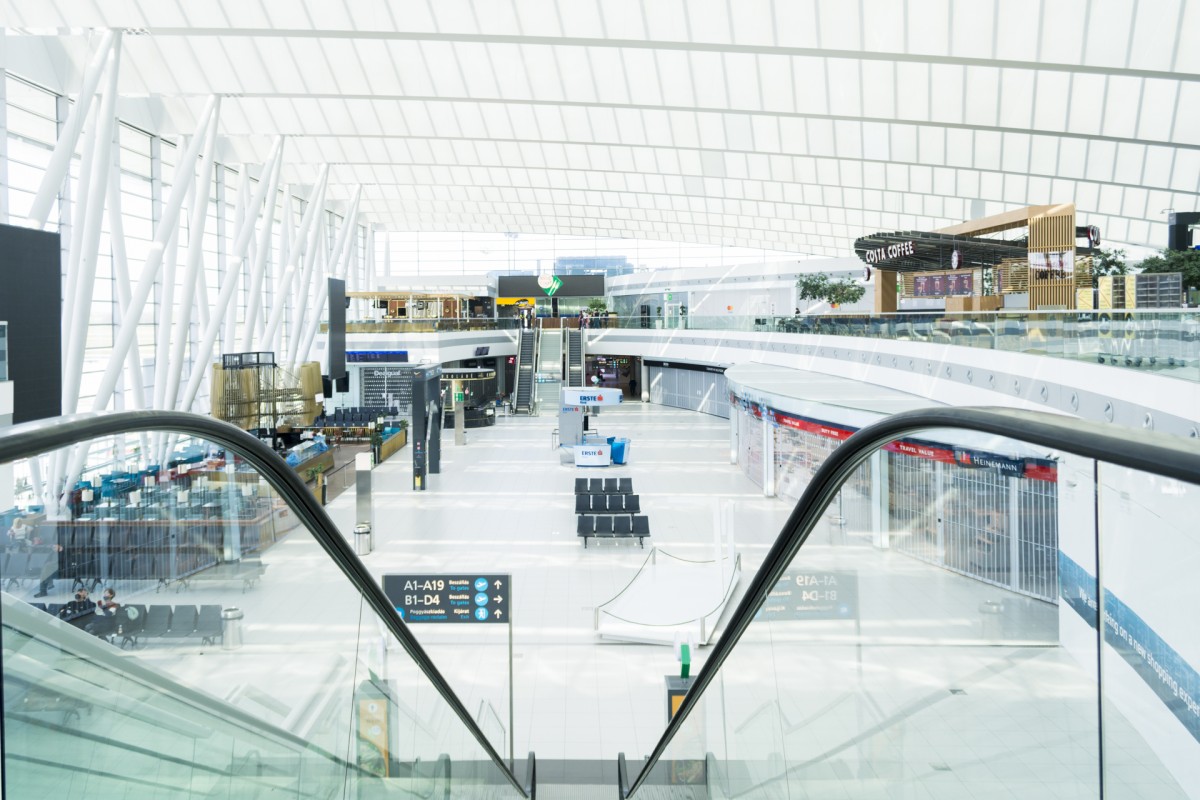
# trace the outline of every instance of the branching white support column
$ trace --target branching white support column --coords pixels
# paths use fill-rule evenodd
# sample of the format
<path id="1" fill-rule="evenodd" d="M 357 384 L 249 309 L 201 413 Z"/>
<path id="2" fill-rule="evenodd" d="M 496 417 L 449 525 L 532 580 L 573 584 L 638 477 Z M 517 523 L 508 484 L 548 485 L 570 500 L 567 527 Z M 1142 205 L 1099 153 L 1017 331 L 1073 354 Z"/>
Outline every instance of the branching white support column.
<path id="1" fill-rule="evenodd" d="M 188 343 L 199 274 L 203 268 L 203 237 L 207 214 L 207 206 L 214 163 L 215 142 L 220 102 L 218 97 L 211 123 L 206 131 L 202 161 L 199 165 L 194 194 L 193 206 L 190 210 L 188 260 L 181 290 L 179 314 L 176 318 L 163 408 L 171 409 L 175 408 L 185 362 L 185 349 Z"/>
<path id="2" fill-rule="evenodd" d="M 106 89 L 95 120 L 94 138 L 90 142 L 84 164 L 91 167 L 89 179 L 85 182 L 82 173 L 80 183 L 87 186 L 86 207 L 78 216 L 86 220 L 81 237 L 73 237 L 79 250 L 72 253 L 72 260 L 77 266 L 74 272 L 68 272 L 68 298 L 74 302 L 64 307 L 65 316 L 69 316 L 70 337 L 67 342 L 68 357 L 63 376 L 63 408 L 68 414 L 78 411 L 78 399 L 92 303 L 100 236 L 116 122 L 117 79 L 120 60 L 120 40 L 118 35 L 112 46 Z M 73 283 L 75 291 L 69 291 Z"/>
<path id="3" fill-rule="evenodd" d="M 250 197 L 250 184 L 248 170 L 248 165 L 244 165 L 240 178 L 233 233 L 235 238 L 242 228 L 249 209 Z M 226 315 L 222 338 L 222 352 L 233 352 L 236 340 L 236 315 Z M 232 248 L 227 248 L 227 266 L 233 262 Z M 230 240 L 226 238 L 227 246 Z"/>
<path id="4" fill-rule="evenodd" d="M 28 223 L 30 227 L 43 228 L 48 220 L 50 210 L 66 176 L 84 122 L 89 112 L 91 103 L 104 70 L 112 44 L 119 34 L 111 29 L 104 33 L 92 58 L 85 70 L 81 90 L 74 107 L 59 137 L 29 212 Z"/>
<path id="5" fill-rule="evenodd" d="M 165 245 L 175 230 L 181 204 L 194 178 L 194 170 L 188 169 L 188 165 L 194 165 L 205 133 L 209 124 L 215 125 L 214 112 L 217 101 L 215 97 L 209 100 L 193 141 L 179 163 L 182 169 L 165 208 L 154 242 L 150 246 L 136 287 L 130 300 L 130 308 L 143 308 L 154 285 L 163 262 Z M 96 395 L 93 410 L 101 411 L 106 408 L 127 353 L 136 337 L 138 318 L 132 314 L 123 318 L 114 340 L 114 345 Z"/>
<path id="6" fill-rule="evenodd" d="M 61 324 L 64 367 L 71 362 L 73 344 L 75 298 L 80 282 L 78 278 L 83 251 L 91 191 L 91 182 L 94 170 L 96 144 L 104 124 L 101 117 L 102 109 L 95 108 L 84 141 L 83 152 L 80 164 L 80 173 L 73 197 L 71 227 L 64 271 L 64 297 Z M 63 391 L 63 406 L 72 408 L 73 398 L 64 382 Z"/>
<path id="7" fill-rule="evenodd" d="M 124 234 L 120 193 L 119 147 L 113 147 L 108 184 L 107 207 L 113 263 L 114 280 L 119 314 L 122 319 L 127 315 L 133 314 L 140 318 L 143 309 L 133 309 L 130 305 L 130 284 Z M 130 348 L 126 364 L 127 376 L 126 380 L 132 408 L 140 410 L 145 408 L 144 385 L 139 342 L 136 336 Z"/>
<path id="8" fill-rule="evenodd" d="M 301 343 L 301 331 L 303 331 L 310 297 L 313 271 L 318 253 L 326 251 L 326 242 L 324 226 L 324 201 L 328 175 L 328 165 L 323 165 L 314 194 L 306 213 L 308 225 L 304 232 L 306 241 L 304 262 L 296 295 L 295 314 L 293 329 L 289 332 L 291 357 L 288 363 L 296 363 Z"/>
<path id="9" fill-rule="evenodd" d="M 277 284 L 277 292 L 276 301 L 269 321 L 265 330 L 263 339 L 265 346 L 271 347 L 278 335 L 286 304 L 283 299 L 289 295 L 296 273 L 296 267 L 289 265 L 284 268 L 281 278 Z"/>
<path id="10" fill-rule="evenodd" d="M 246 324 L 243 332 L 242 351 L 249 352 L 255 336 L 255 328 L 258 323 L 260 307 L 263 302 L 263 280 L 267 258 L 271 250 L 271 238 L 273 230 L 275 202 L 283 158 L 283 138 L 278 137 L 274 150 L 274 157 L 271 163 L 269 176 L 264 176 L 267 187 L 266 200 L 263 209 L 263 220 L 258 249 L 249 283 L 249 291 L 247 299 Z"/>
<path id="11" fill-rule="evenodd" d="M 356 188 L 349 211 L 343 222 L 334 246 L 333 259 L 329 266 L 328 273 L 329 277 L 339 278 L 345 276 L 350 265 L 350 252 L 356 237 L 357 218 L 362 191 L 361 185 Z M 299 357 L 293 362 L 293 369 L 308 360 L 313 342 L 320 325 L 322 311 L 328 298 L 328 282 L 323 280 L 315 289 L 316 298 L 312 306 L 312 316 L 304 332 L 302 345 L 298 352 Z"/>

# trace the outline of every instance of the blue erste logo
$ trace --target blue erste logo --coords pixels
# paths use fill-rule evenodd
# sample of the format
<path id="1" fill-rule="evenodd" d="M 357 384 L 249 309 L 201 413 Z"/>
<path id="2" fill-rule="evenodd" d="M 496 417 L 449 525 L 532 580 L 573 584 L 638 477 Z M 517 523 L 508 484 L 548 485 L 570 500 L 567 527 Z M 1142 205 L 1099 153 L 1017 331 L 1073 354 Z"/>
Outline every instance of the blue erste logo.
<path id="1" fill-rule="evenodd" d="M 486 621 L 488 617 L 488 612 L 486 608 L 480 607 L 475 609 L 474 616 L 477 621 Z"/>
<path id="2" fill-rule="evenodd" d="M 474 584 L 474 589 L 478 592 L 482 592 L 487 590 L 488 586 L 488 582 L 486 578 L 480 577 L 475 579 Z"/>
<path id="3" fill-rule="evenodd" d="M 485 606 L 488 601 L 488 597 L 486 593 L 480 592 L 475 595 L 474 601 L 477 606 Z"/>

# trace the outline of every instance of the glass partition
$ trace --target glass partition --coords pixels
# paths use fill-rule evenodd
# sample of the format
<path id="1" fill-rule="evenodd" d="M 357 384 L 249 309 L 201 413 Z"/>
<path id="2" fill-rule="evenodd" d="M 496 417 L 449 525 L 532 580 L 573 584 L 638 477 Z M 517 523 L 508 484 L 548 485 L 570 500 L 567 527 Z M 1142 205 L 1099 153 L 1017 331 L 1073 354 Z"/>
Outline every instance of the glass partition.
<path id="1" fill-rule="evenodd" d="M 6 796 L 127 796 L 239 798 L 270 795 L 354 798 L 403 795 L 462 797 L 522 797 L 464 717 L 471 715 L 444 696 L 322 542 L 338 531 L 310 529 L 299 521 L 305 517 L 232 447 L 202 439 L 157 432 L 103 437 L 80 449 L 13 461 L 18 507 L 4 514 L 3 591 L 4 785 Z M 57 468 L 70 490 L 57 496 L 49 490 Z"/>
<path id="2" fill-rule="evenodd" d="M 681 724 L 635 797 L 690 797 L 702 788 L 710 798 L 849 797 L 1195 798 L 1200 795 L 1200 643 L 1192 612 L 1200 598 L 1194 575 L 1200 563 L 1200 485 L 1053 451 L 1032 441 L 940 428 L 897 439 L 865 455 L 827 502 L 808 511 L 817 521 Z"/>

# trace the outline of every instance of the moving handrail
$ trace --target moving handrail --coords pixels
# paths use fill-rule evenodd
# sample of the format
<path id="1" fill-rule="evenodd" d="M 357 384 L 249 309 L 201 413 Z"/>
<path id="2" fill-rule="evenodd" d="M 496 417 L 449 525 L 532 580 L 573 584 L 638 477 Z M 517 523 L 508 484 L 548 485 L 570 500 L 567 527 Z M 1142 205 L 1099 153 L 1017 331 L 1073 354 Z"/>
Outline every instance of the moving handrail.
<path id="1" fill-rule="evenodd" d="M 527 796 L 525 789 L 479 728 L 465 707 L 396 612 L 382 590 L 339 533 L 335 524 L 305 485 L 302 478 L 265 444 L 239 428 L 207 416 L 177 411 L 130 411 L 75 415 L 14 426 L 0 433 L 0 463 L 11 462 L 109 435 L 145 432 L 166 432 L 196 436 L 229 448 L 253 465 L 296 515 L 382 621 L 506 779 L 523 798 Z"/>
<path id="2" fill-rule="evenodd" d="M 901 437 L 934 428 L 952 428 L 1021 439 L 1053 450 L 1200 485 L 1200 447 L 1193 441 L 1159 433 L 1088 422 L 1048 413 L 992 408 L 946 408 L 899 413 L 857 431 L 828 456 L 814 474 L 727 625 L 674 716 L 632 784 L 619 780 L 620 797 L 632 797 L 646 780 L 751 623 L 759 609 L 855 469 L 881 446 Z M 619 755 L 619 765 L 624 769 L 624 754 Z"/>

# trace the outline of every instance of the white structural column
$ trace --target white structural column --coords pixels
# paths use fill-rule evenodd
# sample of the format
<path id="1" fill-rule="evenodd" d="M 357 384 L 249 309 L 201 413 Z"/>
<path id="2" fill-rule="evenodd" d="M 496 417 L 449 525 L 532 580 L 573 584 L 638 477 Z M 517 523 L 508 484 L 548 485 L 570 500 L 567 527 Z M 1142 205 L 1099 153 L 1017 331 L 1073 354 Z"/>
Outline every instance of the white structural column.
<path id="1" fill-rule="evenodd" d="M 295 363 L 298 359 L 301 342 L 299 332 L 304 330 L 313 272 L 318 252 L 326 250 L 323 207 L 328 176 L 328 165 L 323 165 L 312 199 L 305 213 L 306 228 L 302 222 L 305 250 L 304 261 L 295 298 L 293 329 L 289 331 L 289 349 L 291 354 L 290 363 Z"/>
<path id="2" fill-rule="evenodd" d="M 263 301 L 263 285 L 267 259 L 271 251 L 271 240 L 273 229 L 275 205 L 283 158 L 283 138 L 279 137 L 276 142 L 268 176 L 264 176 L 267 189 L 263 211 L 262 228 L 253 270 L 250 276 L 245 325 L 242 340 L 242 350 L 247 352 L 251 350 L 259 320 L 259 314 Z"/>
<path id="3" fill-rule="evenodd" d="M 231 304 L 241 279 L 241 265 L 246 259 L 238 257 L 234 259 L 233 264 L 224 279 L 211 317 L 205 329 L 198 348 L 193 354 L 193 367 L 179 407 L 182 411 L 190 411 L 206 374 L 213 347 L 221 329 L 223 316 L 229 312 Z M 259 184 L 261 189 L 266 186 L 265 196 L 268 201 L 269 212 L 263 222 L 256 269 L 261 270 L 264 266 L 262 261 L 269 250 L 274 216 L 274 191 L 282 163 L 283 140 L 281 136 L 276 142 L 272 160 L 269 165 L 270 179 Z M 253 232 L 253 219 L 257 214 L 258 204 L 253 204 L 252 209 L 256 213 L 248 214 L 244 230 Z M 255 200 L 261 199 L 265 194 L 256 192 Z M 252 326 L 248 323 L 245 330 L 252 331 Z M 245 242 L 249 244 L 249 235 Z"/>
<path id="4" fill-rule="evenodd" d="M 109 224 L 116 298 L 118 302 L 118 312 L 121 319 L 130 314 L 141 316 L 142 308 L 132 309 L 130 305 L 130 284 L 123 226 L 120 185 L 120 148 L 114 145 L 109 174 L 107 212 Z M 139 341 L 135 336 L 130 348 L 126 363 L 126 388 L 132 408 L 140 410 L 146 407 L 144 393 L 144 381 Z"/>
<path id="5" fill-rule="evenodd" d="M 59 137 L 30 210 L 28 221 L 30 227 L 43 228 L 48 220 L 50 210 L 66 176 L 81 131 L 106 64 L 111 46 L 118 35 L 115 31 L 109 30 L 104 32 L 97 48 L 84 72 L 82 88 L 75 104 Z"/>
<path id="6" fill-rule="evenodd" d="M 81 190 L 80 200 L 85 200 L 87 206 L 77 215 L 85 220 L 84 226 L 76 226 L 76 233 L 82 229 L 82 236 L 73 237 L 79 250 L 71 254 L 76 270 L 67 273 L 68 297 L 73 303 L 64 307 L 64 317 L 69 319 L 66 362 L 63 379 L 63 409 L 69 413 L 76 412 L 88 332 L 99 249 L 99 242 L 116 128 L 117 81 L 120 58 L 120 40 L 118 35 L 110 49 L 108 78 L 104 95 L 95 119 L 93 137 L 88 143 L 87 151 L 90 156 L 84 163 L 91 170 L 86 184 L 86 197 Z M 81 172 L 81 187 L 85 183 Z"/>
<path id="7" fill-rule="evenodd" d="M 290 264 L 285 266 L 276 286 L 276 299 L 269 321 L 264 332 L 264 346 L 277 353 L 282 349 L 279 344 L 279 332 L 284 312 L 287 305 L 286 300 L 290 293 L 296 274 L 296 268 Z"/>
<path id="8" fill-rule="evenodd" d="M 248 165 L 244 165 L 239 182 L 238 195 L 236 203 L 233 233 L 235 237 L 242 228 L 246 215 L 249 211 L 250 195 L 250 186 Z M 226 315 L 222 335 L 222 352 L 231 353 L 236 345 L 236 315 Z M 226 269 L 234 268 L 235 260 L 231 254 L 226 259 Z"/>
<path id="9" fill-rule="evenodd" d="M 195 164 L 201 143 L 209 124 L 216 124 L 214 114 L 217 102 L 215 97 L 210 99 L 202 115 L 198 129 L 189 148 L 179 162 L 181 169 L 166 206 L 154 241 L 151 245 L 139 276 L 139 280 L 130 300 L 130 308 L 143 308 L 156 281 L 163 262 L 164 249 L 176 226 L 183 198 L 189 189 L 195 171 L 188 167 Z M 127 353 L 136 337 L 138 317 L 128 314 L 121 322 L 114 340 L 114 346 L 96 394 L 93 410 L 102 411 L 107 407 Z"/>
<path id="10" fill-rule="evenodd" d="M 344 278 L 350 265 L 350 252 L 355 239 L 354 235 L 363 186 L 359 185 L 356 189 L 350 208 L 339 232 L 334 246 L 333 259 L 328 268 L 328 276 L 336 278 Z M 304 331 L 297 358 L 293 363 L 293 369 L 310 358 L 311 348 L 320 324 L 322 311 L 328 298 L 328 281 L 321 281 L 315 289 L 316 297 L 311 309 L 312 315 Z"/>
<path id="11" fill-rule="evenodd" d="M 220 102 L 219 97 L 213 113 L 213 120 L 206 132 L 203 154 L 195 187 L 193 205 L 190 211 L 188 236 L 189 240 L 189 253 L 182 285 L 178 312 L 175 322 L 164 403 L 164 408 L 175 408 L 185 362 L 185 354 L 190 335 L 190 329 L 199 280 L 199 274 L 203 269 L 203 242 L 209 196 L 214 166 L 215 142 Z M 207 301 L 205 297 L 200 297 L 201 304 Z"/>

